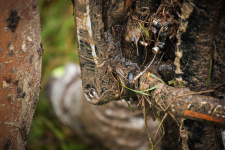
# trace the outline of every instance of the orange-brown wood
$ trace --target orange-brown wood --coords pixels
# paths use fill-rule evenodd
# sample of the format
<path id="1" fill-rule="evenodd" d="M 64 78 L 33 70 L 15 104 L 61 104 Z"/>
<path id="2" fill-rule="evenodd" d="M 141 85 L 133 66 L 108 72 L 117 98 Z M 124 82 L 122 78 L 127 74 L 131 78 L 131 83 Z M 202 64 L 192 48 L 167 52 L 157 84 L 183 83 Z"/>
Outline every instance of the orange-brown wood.
<path id="1" fill-rule="evenodd" d="M 41 56 L 43 49 L 41 45 L 39 12 L 38 7 L 38 1 L 34 0 L 1 0 L 0 3 L 0 149 L 25 149 L 26 142 L 29 134 L 29 130 L 38 98 L 41 75 Z"/>

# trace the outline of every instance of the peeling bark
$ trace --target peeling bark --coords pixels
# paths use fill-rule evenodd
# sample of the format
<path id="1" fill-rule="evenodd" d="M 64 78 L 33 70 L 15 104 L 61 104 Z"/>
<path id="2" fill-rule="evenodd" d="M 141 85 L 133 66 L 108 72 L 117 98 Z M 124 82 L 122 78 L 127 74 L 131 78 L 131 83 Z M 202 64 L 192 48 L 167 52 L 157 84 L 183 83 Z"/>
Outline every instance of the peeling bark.
<path id="1" fill-rule="evenodd" d="M 27 140 L 29 136 L 29 132 L 34 112 L 38 99 L 41 77 L 41 56 L 43 52 L 43 49 L 41 41 L 41 35 L 38 2 L 37 0 L 20 0 L 16 1 L 12 0 L 2 0 L 0 3 L 0 33 L 1 37 L 0 42 L 0 94 L 0 149 L 25 149 Z"/>

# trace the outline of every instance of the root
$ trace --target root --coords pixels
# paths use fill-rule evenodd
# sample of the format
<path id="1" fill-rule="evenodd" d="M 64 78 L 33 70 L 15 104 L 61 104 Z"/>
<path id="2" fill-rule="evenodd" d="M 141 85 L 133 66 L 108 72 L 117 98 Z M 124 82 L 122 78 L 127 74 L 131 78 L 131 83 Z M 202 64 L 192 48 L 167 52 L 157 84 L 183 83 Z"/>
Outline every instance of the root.
<path id="1" fill-rule="evenodd" d="M 172 87 L 160 82 L 152 77 L 151 79 L 147 78 L 147 73 L 141 77 L 140 82 L 140 86 L 141 85 L 140 89 L 145 90 L 144 88 L 148 88 L 157 85 L 157 88 L 151 93 L 152 95 L 152 99 L 149 103 L 153 104 L 154 102 L 154 108 L 155 107 L 166 113 L 167 111 L 171 112 L 171 116 L 172 115 L 176 116 L 172 118 L 174 118 L 178 117 L 201 121 L 205 120 L 207 121 L 211 121 L 216 123 L 225 124 L 225 102 L 224 100 L 208 96 L 203 95 L 199 95 L 205 93 L 213 92 L 214 90 L 203 91 L 199 92 L 193 92 L 191 91 L 187 88 L 180 88 Z"/>
<path id="2" fill-rule="evenodd" d="M 168 109 L 174 102 L 175 100 L 176 102 L 177 98 L 186 96 L 191 95 L 195 95 L 200 94 L 213 92 L 215 90 L 208 90 L 206 91 L 198 92 L 194 92 L 190 93 L 177 96 L 167 107 L 164 111 L 167 111 Z"/>

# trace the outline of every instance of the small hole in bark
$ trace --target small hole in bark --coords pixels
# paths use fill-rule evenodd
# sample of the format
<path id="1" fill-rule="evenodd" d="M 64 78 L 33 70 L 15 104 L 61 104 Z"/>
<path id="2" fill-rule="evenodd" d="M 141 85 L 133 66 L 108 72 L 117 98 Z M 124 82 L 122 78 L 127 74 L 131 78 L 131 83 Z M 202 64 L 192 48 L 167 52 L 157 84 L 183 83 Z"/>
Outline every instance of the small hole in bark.
<path id="1" fill-rule="evenodd" d="M 22 126 L 23 127 L 19 128 L 19 130 L 23 141 L 27 141 L 28 137 L 29 139 L 29 134 L 27 134 L 27 130 L 25 124 L 26 123 L 23 119 Z"/>
<path id="2" fill-rule="evenodd" d="M 19 81 L 17 80 L 16 80 L 12 83 L 17 86 Z"/>
<path id="3" fill-rule="evenodd" d="M 31 55 L 29 59 L 29 62 L 32 63 L 33 61 L 33 59 L 34 55 Z"/>
<path id="4" fill-rule="evenodd" d="M 19 94 L 18 93 L 17 98 L 24 98 L 26 95 L 26 93 L 24 92 Z"/>
<path id="5" fill-rule="evenodd" d="M 14 53 L 15 52 L 11 51 L 10 50 L 9 55 L 14 55 Z"/>
<path id="6" fill-rule="evenodd" d="M 37 8 L 37 4 L 33 3 L 32 2 L 32 7 L 33 9 Z"/>
<path id="7" fill-rule="evenodd" d="M 3 148 L 4 150 L 8 150 L 12 142 L 11 138 L 8 138 L 6 143 L 5 144 Z"/>
<path id="8" fill-rule="evenodd" d="M 9 29 L 13 32 L 15 32 L 20 19 L 22 19 L 18 16 L 18 12 L 15 10 L 11 10 L 10 13 L 9 19 L 8 17 L 6 21 L 8 21 L 9 22 L 7 26 L 9 28 L 11 28 Z"/>
<path id="9" fill-rule="evenodd" d="M 23 91 L 22 90 L 19 86 L 17 89 L 17 94 L 19 94 Z"/>
<path id="10" fill-rule="evenodd" d="M 4 77 L 6 82 L 9 83 L 10 83 L 12 79 L 11 76 L 7 76 L 9 77 Z"/>

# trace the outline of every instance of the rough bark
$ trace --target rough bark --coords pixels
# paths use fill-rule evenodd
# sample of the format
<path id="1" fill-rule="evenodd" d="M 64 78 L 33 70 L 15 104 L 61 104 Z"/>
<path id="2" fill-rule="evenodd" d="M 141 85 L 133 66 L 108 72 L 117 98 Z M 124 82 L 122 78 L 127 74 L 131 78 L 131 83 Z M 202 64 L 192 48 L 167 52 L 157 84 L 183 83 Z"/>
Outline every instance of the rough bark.
<path id="1" fill-rule="evenodd" d="M 37 0 L 0 0 L 0 36 L 1 34 L 0 43 L 0 97 L 0 149 L 8 150 L 9 149 L 25 149 L 27 140 L 29 136 L 29 132 L 35 108 L 38 100 L 41 78 L 41 60 L 43 51 L 43 47 L 41 41 L 41 36 L 38 2 Z"/>
<path id="2" fill-rule="evenodd" d="M 210 1 L 212 0 L 205 0 L 203 1 L 184 1 L 181 8 L 181 17 L 179 29 L 178 34 L 178 42 L 176 52 L 177 60 L 180 59 L 180 64 L 175 63 L 176 67 L 176 80 L 181 83 L 181 82 L 186 81 L 189 88 L 193 91 L 203 91 L 209 89 L 214 89 L 215 91 L 212 96 L 221 98 L 224 93 L 224 67 L 223 62 L 220 58 L 224 58 L 224 52 L 223 41 L 221 37 L 224 35 L 224 22 L 224 1 L 222 0 Z M 182 138 L 183 145 L 184 145 L 183 149 L 188 149 L 192 150 L 197 149 L 211 149 L 213 146 L 213 149 L 222 149 L 220 133 L 218 134 L 219 127 L 210 123 L 200 123 L 196 121 L 186 120 L 184 122 L 184 127 L 181 132 L 185 133 L 186 138 Z"/>

